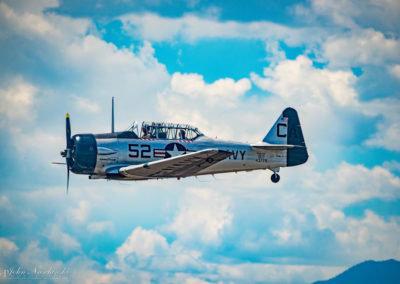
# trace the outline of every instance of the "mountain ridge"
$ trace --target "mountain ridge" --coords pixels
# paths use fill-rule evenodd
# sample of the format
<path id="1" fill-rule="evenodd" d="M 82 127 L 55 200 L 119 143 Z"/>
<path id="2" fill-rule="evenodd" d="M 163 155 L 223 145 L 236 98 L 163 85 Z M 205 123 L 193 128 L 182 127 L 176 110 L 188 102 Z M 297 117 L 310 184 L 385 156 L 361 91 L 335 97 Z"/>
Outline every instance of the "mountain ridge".
<path id="1" fill-rule="evenodd" d="M 313 284 L 335 284 L 339 283 L 343 284 L 350 283 L 368 283 L 372 284 L 375 283 L 396 284 L 400 283 L 400 261 L 393 259 L 381 261 L 368 260 L 355 265 L 334 277 L 330 279 L 313 282 Z"/>

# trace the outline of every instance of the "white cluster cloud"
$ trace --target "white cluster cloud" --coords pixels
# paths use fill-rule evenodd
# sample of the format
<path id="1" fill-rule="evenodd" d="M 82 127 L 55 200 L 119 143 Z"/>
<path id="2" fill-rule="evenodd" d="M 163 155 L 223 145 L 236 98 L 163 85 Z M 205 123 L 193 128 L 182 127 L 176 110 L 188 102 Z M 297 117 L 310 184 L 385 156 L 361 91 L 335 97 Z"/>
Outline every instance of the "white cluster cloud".
<path id="1" fill-rule="evenodd" d="M 54 225 L 48 226 L 48 227 L 44 233 L 44 234 L 52 244 L 58 248 L 62 249 L 62 251 L 66 254 L 72 253 L 75 252 L 80 251 L 81 247 L 80 243 L 78 241 L 68 234 L 62 231 L 61 230 L 56 224 L 52 224 Z"/>
<path id="2" fill-rule="evenodd" d="M 398 142 L 400 135 L 400 100 L 393 98 L 388 98 L 384 99 L 376 99 L 370 102 L 363 104 L 363 109 L 366 114 L 376 116 L 382 116 L 377 126 L 377 132 L 372 135 L 365 143 L 366 145 L 382 147 L 389 150 L 396 151 L 400 151 L 400 146 Z"/>
<path id="3" fill-rule="evenodd" d="M 47 1 L 35 2 L 35 9 L 28 9 L 26 4 L 7 2 L 0 2 L 0 21 L 4 29 L 0 32 L 1 38 L 29 42 L 29 52 L 46 63 L 48 68 L 63 78 L 58 84 L 28 82 L 22 74 L 10 81 L 9 86 L 0 88 L 0 127 L 6 126 L 12 139 L 11 143 L 17 148 L 21 158 L 28 154 L 34 156 L 36 164 L 40 164 L 44 167 L 49 168 L 49 161 L 58 161 L 59 157 L 58 153 L 65 145 L 63 116 L 65 112 L 70 112 L 71 116 L 73 134 L 79 132 L 104 132 L 109 125 L 109 116 L 98 116 L 99 112 L 109 108 L 111 96 L 118 95 L 116 102 L 116 129 L 125 128 L 136 118 L 150 119 L 148 110 L 153 108 L 156 103 L 153 95 L 166 87 L 170 79 L 164 65 L 160 64 L 154 56 L 154 49 L 145 41 L 142 46 L 134 46 L 120 49 L 88 32 L 91 28 L 91 20 L 74 18 L 42 11 L 46 8 L 56 5 Z M 14 48 L 25 54 L 27 46 L 19 45 Z M 47 121 L 47 126 L 37 127 L 37 121 Z M 50 122 L 49 117 L 54 117 L 55 113 L 59 113 L 59 118 Z M 37 143 L 44 140 L 48 143 Z M 155 117 L 157 120 L 157 113 L 153 113 Z M 121 126 L 120 121 L 126 122 Z"/>
<path id="4" fill-rule="evenodd" d="M 224 196 L 217 192 L 195 189 L 189 189 L 180 202 L 179 210 L 172 223 L 166 226 L 166 230 L 173 232 L 176 234 L 178 241 L 188 244 L 193 244 L 197 243 L 211 245 L 219 245 L 224 232 L 231 224 L 233 216 L 230 211 L 229 204 L 230 202 L 228 197 Z"/>
<path id="5" fill-rule="evenodd" d="M 394 32 L 398 31 L 399 24 L 399 20 L 397 16 L 397 12 L 400 8 L 399 2 L 395 0 L 385 0 L 381 1 L 369 0 L 359 0 L 355 1 L 349 0 L 343 0 L 339 1 L 331 0 L 312 0 L 310 9 L 301 6 L 303 9 L 298 10 L 303 16 L 306 11 L 306 16 L 317 17 L 322 16 L 326 19 L 331 19 L 332 22 L 337 25 L 349 28 L 356 28 L 360 26 L 367 27 L 371 26 L 390 32 Z"/>
<path id="6" fill-rule="evenodd" d="M 39 241 L 30 241 L 17 257 L 17 263 L 23 267 L 32 271 L 34 268 L 41 269 L 46 268 L 48 269 L 52 267 L 55 270 L 61 269 L 62 265 L 63 265 L 62 261 L 52 261 L 49 256 L 49 250 L 46 248 L 41 248 Z"/>
<path id="7" fill-rule="evenodd" d="M 205 101 L 206 104 L 211 106 L 220 105 L 235 106 L 239 103 L 238 98 L 251 88 L 251 84 L 249 80 L 245 78 L 236 82 L 231 78 L 220 79 L 210 84 L 204 82 L 203 76 L 196 74 L 186 74 L 176 73 L 172 75 L 171 84 L 171 90 L 181 95 L 186 95 L 193 99 L 200 98 Z"/>
<path id="8" fill-rule="evenodd" d="M 71 222 L 82 223 L 87 222 L 90 211 L 90 203 L 85 200 L 83 200 L 79 202 L 78 207 L 69 209 L 68 212 L 68 220 Z"/>
<path id="9" fill-rule="evenodd" d="M 43 232 L 51 244 L 63 249 L 65 255 L 80 253 L 69 261 L 57 262 L 57 267 L 68 266 L 77 280 L 87 272 L 94 279 L 106 279 L 110 281 L 125 281 L 135 274 L 135 281 L 155 281 L 176 282 L 213 280 L 240 282 L 257 281 L 264 278 L 266 282 L 308 282 L 331 277 L 344 269 L 343 265 L 350 265 L 369 258 L 380 259 L 400 257 L 395 238 L 400 226 L 397 219 L 388 220 L 368 210 L 361 218 L 346 216 L 342 209 L 355 203 L 375 198 L 391 201 L 399 198 L 400 179 L 381 167 L 369 168 L 344 163 L 336 168 L 322 173 L 315 172 L 313 166 L 307 165 L 301 168 L 285 170 L 280 188 L 270 188 L 265 185 L 266 176 L 263 172 L 229 175 L 224 181 L 209 183 L 202 187 L 184 190 L 187 185 L 176 184 L 177 189 L 170 189 L 168 181 L 158 181 L 151 195 L 152 204 L 170 203 L 169 198 L 174 191 L 182 192 L 175 198 L 179 199 L 177 206 L 171 204 L 159 226 L 152 229 L 146 229 L 130 220 L 126 226 L 134 226 L 131 232 L 112 253 L 107 256 L 107 270 L 102 272 L 94 268 L 99 264 L 86 258 L 93 252 L 84 252 L 84 247 L 80 243 L 93 238 L 93 234 L 113 230 L 120 234 L 121 218 L 134 215 L 133 207 L 139 216 L 148 209 L 139 209 L 135 200 L 144 200 L 152 186 L 145 184 L 135 186 L 140 191 L 122 189 L 116 183 L 87 187 L 75 186 L 65 201 L 64 188 L 50 188 L 22 194 L 11 203 L 9 207 L 28 202 L 36 217 L 23 217 L 22 222 L 36 220 L 40 223 L 43 203 L 55 203 L 47 209 L 49 214 L 57 210 L 57 215 L 48 219 L 50 224 Z M 19 253 L 19 264 L 50 266 L 54 261 L 46 258 L 47 251 L 40 243 L 30 243 Z M 335 250 L 321 256 L 316 252 L 310 252 L 311 256 L 295 256 L 298 248 L 306 247 L 310 240 L 310 232 L 317 233 L 328 230 L 334 236 L 334 240 L 322 237 L 318 240 Z M 239 252 L 243 253 L 246 260 L 248 255 L 262 259 L 269 256 L 283 260 L 282 264 L 246 263 Z M 117 215 L 109 216 L 110 221 L 98 221 L 104 212 L 121 212 Z M 6 214 L 26 215 L 27 208 L 22 207 Z M 222 255 L 239 264 L 227 264 L 218 253 L 209 254 L 214 251 L 222 251 Z M 291 248 L 294 259 L 285 259 L 287 248 Z M 239 208 L 254 208 L 244 217 Z M 82 219 L 81 211 L 89 207 L 91 212 Z M 230 244 L 229 252 L 234 255 L 223 254 L 225 244 Z M 237 217 L 253 225 L 243 227 Z M 322 260 L 331 266 L 317 266 Z M 310 265 L 302 265 L 304 258 L 309 260 Z M 73 231 L 68 230 L 69 225 L 74 227 Z M 156 210 L 166 210 L 161 207 Z M 340 261 L 336 259 L 338 253 Z"/>
<path id="10" fill-rule="evenodd" d="M 397 244 L 396 236 L 400 231 L 400 226 L 397 219 L 393 217 L 387 221 L 383 219 L 373 212 L 369 210 L 365 210 L 365 216 L 360 219 L 345 216 L 340 210 L 336 210 L 328 206 L 318 206 L 314 209 L 314 213 L 317 218 L 320 229 L 328 229 L 332 231 L 340 245 L 341 253 L 345 255 L 351 255 L 351 261 L 358 262 L 367 259 L 383 260 L 392 258 L 397 259 L 400 257 L 400 250 Z"/>
<path id="11" fill-rule="evenodd" d="M 48 272 L 49 271 L 56 274 L 43 275 L 43 280 L 51 283 L 76 282 L 91 284 L 94 283 L 103 283 L 127 281 L 127 278 L 109 273 L 101 273 L 92 267 L 97 263 L 83 256 L 74 257 L 68 261 L 64 262 L 59 260 L 54 260 L 50 257 L 48 248 L 43 248 L 38 241 L 31 241 L 20 254 L 14 263 L 18 263 L 22 270 L 31 272 L 38 271 Z"/>
<path id="12" fill-rule="evenodd" d="M 400 172 L 400 162 L 395 160 L 391 160 L 393 161 L 385 161 L 382 166 L 392 172 Z"/>
<path id="13" fill-rule="evenodd" d="M 304 56 L 299 56 L 294 60 L 285 60 L 280 62 L 275 66 L 264 69 L 264 78 L 256 74 L 251 74 L 252 81 L 260 88 L 271 93 L 279 98 L 282 105 L 288 105 L 294 107 L 298 110 L 303 129 L 306 139 L 316 145 L 322 141 L 326 143 L 327 137 L 332 141 L 339 142 L 346 133 L 352 133 L 352 124 L 343 120 L 339 113 L 343 111 L 352 112 L 359 106 L 358 95 L 354 87 L 357 78 L 350 72 L 342 71 L 333 71 L 315 68 L 310 59 Z"/>
<path id="14" fill-rule="evenodd" d="M 0 238 L 0 251 L 2 255 L 7 255 L 14 252 L 18 250 L 18 248 L 15 243 L 11 241 L 6 238 Z"/>
<path id="15" fill-rule="evenodd" d="M 5 89 L 0 89 L 0 117 L 2 118 L 0 123 L 0 127 L 4 127 L 6 126 L 13 125 L 28 121 L 30 119 L 35 118 L 36 114 L 34 111 L 34 107 L 37 100 L 37 88 L 31 84 L 26 82 L 21 78 L 16 78 L 10 82 L 10 86 Z"/>
<path id="16" fill-rule="evenodd" d="M 167 242 L 165 238 L 156 232 L 151 230 L 144 230 L 138 226 L 132 233 L 121 246 L 117 249 L 116 254 L 119 260 L 123 264 L 125 263 L 142 268 L 150 266 L 147 262 L 149 258 L 156 255 L 160 255 L 164 254 L 169 247 Z"/>
<path id="17" fill-rule="evenodd" d="M 311 60 L 304 56 L 299 56 L 294 60 L 285 60 L 270 68 L 265 68 L 263 77 L 253 73 L 251 77 L 254 83 L 260 88 L 276 95 L 286 103 L 296 107 L 300 112 L 300 118 L 303 123 L 305 132 L 310 134 L 310 140 L 318 143 L 321 138 L 326 144 L 327 136 L 333 141 L 339 141 L 347 135 L 351 136 L 359 131 L 348 118 L 355 114 L 360 114 L 366 117 L 383 117 L 383 121 L 377 125 L 378 130 L 366 143 L 367 145 L 384 147 L 390 150 L 398 150 L 396 141 L 400 136 L 400 130 L 398 120 L 398 115 L 400 108 L 400 102 L 396 99 L 377 99 L 367 102 L 360 101 L 355 86 L 357 79 L 350 71 L 336 71 L 325 69 L 319 69 L 313 66 Z"/>
<path id="18" fill-rule="evenodd" d="M 0 256 L 7 261 L 14 257 L 20 265 L 73 266 L 73 282 L 100 282 L 157 281 L 185 283 L 203 283 L 207 280 L 233 282 L 308 282 L 333 276 L 345 268 L 336 264 L 350 264 L 370 258 L 400 258 L 397 239 L 400 229 L 398 217 L 385 218 L 367 209 L 360 218 L 346 216 L 343 208 L 375 198 L 390 202 L 400 198 L 400 179 L 387 169 L 398 168 L 397 162 L 371 168 L 344 163 L 323 172 L 317 172 L 312 163 L 317 159 L 312 151 L 317 146 L 329 151 L 329 145 L 341 144 L 342 135 L 350 135 L 357 130 L 351 118 L 355 114 L 379 119 L 376 132 L 363 144 L 399 151 L 399 101 L 395 99 L 375 99 L 368 102 L 361 101 L 355 86 L 358 79 L 348 68 L 354 65 L 384 65 L 393 77 L 398 78 L 399 40 L 371 28 L 364 30 L 358 26 L 359 17 L 354 9 L 346 10 L 351 2 L 312 1 L 312 9 L 325 17 L 331 9 L 333 21 L 351 29 L 333 36 L 318 28 L 295 29 L 265 21 L 245 23 L 213 19 L 190 15 L 174 19 L 151 14 L 133 14 L 120 17 L 125 31 L 149 41 L 173 41 L 179 39 L 189 42 L 210 38 L 266 39 L 267 60 L 271 63 L 262 76 L 251 74 L 251 80 L 224 78 L 208 84 L 201 74 L 168 73 L 164 65 L 160 64 L 150 43 L 145 40 L 142 46 L 118 47 L 87 31 L 93 28 L 89 19 L 75 19 L 43 11 L 44 7 L 57 6 L 55 1 L 41 1 L 22 5 L 12 1 L 0 3 L 0 38 L 19 37 L 32 43 L 31 51 L 76 77 L 58 87 L 44 87 L 20 77 L 0 89 L 0 128 L 8 123 L 13 142 L 21 154 L 35 157 L 35 167 L 40 157 L 48 163 L 48 152 L 56 152 L 64 146 L 64 138 L 50 126 L 25 127 L 20 121 L 47 119 L 46 115 L 69 108 L 73 108 L 73 131 L 104 131 L 103 118 L 93 118 L 105 109 L 111 95 L 117 94 L 118 119 L 129 121 L 138 116 L 195 124 L 211 136 L 253 142 L 261 139 L 285 106 L 290 105 L 298 109 L 312 160 L 300 168 L 283 170 L 281 183 L 272 188 L 267 186 L 265 173 L 247 173 L 243 175 L 227 175 L 225 180 L 193 188 L 191 179 L 178 184 L 165 180 L 131 184 L 128 190 L 119 184 L 97 183 L 89 188 L 82 177 L 74 176 L 75 192 L 64 199 L 64 187 L 41 188 L 36 185 L 27 193 L 18 194 L 8 190 L 0 197 L 1 225 L 7 227 L 10 222 L 36 224 L 47 219 L 49 225 L 33 234 L 25 246 L 14 240 L 15 230 L 0 240 Z M 83 243 L 96 234 L 109 233 L 114 235 L 130 231 L 129 235 L 106 258 L 106 271 L 98 272 L 99 263 L 88 258 L 105 256 L 95 250 L 87 251 Z M 319 69 L 304 55 L 290 61 L 279 47 L 278 40 L 294 45 L 306 44 L 308 50 L 321 43 L 322 49 L 317 55 L 329 62 L 327 68 Z M 58 247 L 67 255 L 80 254 L 64 262 L 51 260 L 48 247 Z M 314 249 L 319 241 L 334 248 L 325 254 L 310 250 L 309 255 L 303 255 L 311 241 Z M 270 95 L 246 96 L 252 83 Z M 283 262 L 283 264 L 247 263 L 249 255 L 262 262 Z M 333 266 L 300 265 L 306 261 L 316 264 L 323 260 Z M 397 7 L 393 1 L 385 1 L 388 7 Z M 332 237 L 312 238 L 324 233 Z M 42 244 L 31 239 L 44 237 Z M 240 211 L 240 206 L 245 206 L 247 215 Z M 49 105 L 41 104 L 41 99 L 46 99 Z M 154 217 L 157 210 L 163 217 Z M 129 218 L 129 224 L 120 221 Z"/>
<path id="19" fill-rule="evenodd" d="M 114 224 L 110 221 L 98 221 L 96 222 L 92 222 L 87 225 L 87 230 L 91 233 L 96 234 L 100 233 L 107 232 L 107 231 L 113 233 L 115 230 Z"/>
<path id="20" fill-rule="evenodd" d="M 398 21 L 396 13 L 399 5 L 392 1 L 371 1 L 367 4 L 348 1 L 315 0 L 311 2 L 311 7 L 307 8 L 302 5 L 296 5 L 293 10 L 301 17 L 316 22 L 316 16 L 331 18 L 333 22 L 345 29 L 332 29 L 332 33 L 325 29 L 309 27 L 305 28 L 293 28 L 266 21 L 250 22 L 246 23 L 235 21 L 223 21 L 213 18 L 206 18 L 188 14 L 180 18 L 169 18 L 150 13 L 140 14 L 128 14 L 119 17 L 123 24 L 123 29 L 134 37 L 139 37 L 152 41 L 168 41 L 173 42 L 177 39 L 190 42 L 211 38 L 259 39 L 267 41 L 267 49 L 280 41 L 297 46 L 305 45 L 307 52 L 319 54 L 321 61 L 328 61 L 330 67 L 334 68 L 369 65 L 381 65 L 394 62 L 398 63 L 400 59 L 398 53 L 400 44 L 397 37 L 373 28 L 385 26 L 391 31 L 398 29 L 394 23 Z M 378 19 L 374 19 L 370 28 L 368 24 L 368 19 L 378 14 Z M 366 28 L 360 27 L 356 20 L 364 21 Z M 284 59 L 281 54 L 275 60 Z"/>
<path id="21" fill-rule="evenodd" d="M 226 121 L 215 125 L 214 120 L 218 110 L 220 113 L 231 113 L 242 108 L 242 99 L 244 94 L 252 87 L 249 79 L 245 78 L 235 81 L 229 78 L 220 79 L 210 84 L 206 83 L 201 75 L 197 74 L 186 74 L 176 73 L 172 76 L 170 88 L 167 88 L 158 94 L 158 109 L 165 119 L 174 122 L 183 122 L 192 124 L 207 131 L 206 135 L 230 138 L 235 134 L 227 125 Z M 241 119 L 237 115 L 235 119 Z M 260 136 L 264 133 L 259 133 Z"/>
<path id="22" fill-rule="evenodd" d="M 312 141 L 311 148 L 322 144 L 326 145 L 328 138 L 330 144 L 336 144 L 353 137 L 360 131 L 350 117 L 356 115 L 368 118 L 373 117 L 381 120 L 377 126 L 377 130 L 369 139 L 365 141 L 365 145 L 383 147 L 390 150 L 398 150 L 396 141 L 400 135 L 398 116 L 400 103 L 395 99 L 375 99 L 368 102 L 361 102 L 356 88 L 357 77 L 350 71 L 322 69 L 314 67 L 312 61 L 305 56 L 299 56 L 294 60 L 285 59 L 276 64 L 264 69 L 264 78 L 252 72 L 251 79 L 258 87 L 273 94 L 272 96 L 260 99 L 254 98 L 243 99 L 243 95 L 250 89 L 250 82 L 246 79 L 242 79 L 236 82 L 230 79 L 222 79 L 211 84 L 205 83 L 201 75 L 175 73 L 171 80 L 171 88 L 159 93 L 158 98 L 159 110 L 167 120 L 188 122 L 204 130 L 207 135 L 238 140 L 257 141 L 268 128 L 279 113 L 284 107 L 289 106 L 295 107 L 299 111 L 303 129 L 308 141 Z M 264 117 L 255 114 L 274 113 L 275 110 L 275 116 L 268 117 L 272 122 L 262 124 Z M 221 114 L 225 116 L 223 122 L 219 118 Z M 211 122 L 216 120 L 220 121 L 218 125 Z M 231 129 L 231 125 L 235 125 L 235 129 Z"/>
<path id="23" fill-rule="evenodd" d="M 314 174 L 314 180 L 308 184 L 309 188 L 315 191 L 317 200 L 309 200 L 314 204 L 328 204 L 334 208 L 341 209 L 354 203 L 375 198 L 386 200 L 393 200 L 400 197 L 400 179 L 384 168 L 379 166 L 369 169 L 361 165 L 354 165 L 346 163 L 342 163 L 337 169 L 327 171 L 322 175 Z"/>
<path id="24" fill-rule="evenodd" d="M 400 64 L 396 64 L 396 65 L 391 66 L 387 69 L 389 69 L 389 73 L 395 77 L 399 80 L 400 80 Z"/>
<path id="25" fill-rule="evenodd" d="M 321 35 L 325 34 L 324 30 L 317 28 L 290 28 L 286 26 L 267 21 L 262 21 L 245 23 L 234 21 L 227 21 L 223 22 L 216 19 L 209 19 L 200 17 L 195 15 L 187 14 L 180 18 L 169 18 L 150 13 L 143 14 L 127 14 L 119 17 L 123 24 L 123 28 L 134 37 L 139 37 L 153 41 L 172 41 L 178 38 L 185 41 L 192 42 L 200 39 L 217 38 L 225 38 L 283 40 L 289 44 L 296 45 L 304 43 L 306 37 L 309 42 L 318 42 Z"/>
<path id="26" fill-rule="evenodd" d="M 395 62 L 400 63 L 400 57 L 399 53 L 400 47 L 400 40 L 392 37 L 387 37 L 382 32 L 371 29 L 356 31 L 352 31 L 346 34 L 335 35 L 328 38 L 322 45 L 322 53 L 324 58 L 329 61 L 329 66 L 336 68 L 341 67 L 348 68 L 352 66 L 357 66 L 374 65 L 381 66 L 386 64 Z"/>
<path id="27" fill-rule="evenodd" d="M 39 38 L 49 44 L 64 44 L 69 41 L 77 39 L 85 34 L 89 26 L 90 22 L 88 19 L 74 19 L 49 13 L 49 14 L 44 15 L 43 10 L 54 5 L 56 3 L 46 3 L 49 2 L 55 2 L 53 1 L 32 1 L 32 5 L 27 6 L 9 1 L 10 3 L 4 2 L 0 3 L 0 22 L 8 29 L 2 29 L 3 36 L 9 36 L 13 33 L 16 33 L 30 39 Z M 28 9 L 29 6 L 35 9 Z"/>
<path id="28" fill-rule="evenodd" d="M 357 102 L 357 94 L 353 86 L 356 78 L 351 72 L 326 70 L 313 67 L 311 60 L 304 56 L 299 56 L 294 60 L 286 60 L 282 61 L 276 66 L 272 68 L 264 68 L 264 74 L 265 78 L 260 78 L 257 74 L 252 74 L 252 78 L 256 85 L 263 89 L 278 95 L 283 98 L 288 102 L 295 102 L 298 106 L 310 104 L 320 105 L 322 107 L 329 105 L 338 105 L 341 107 L 355 106 Z"/>
<path id="29" fill-rule="evenodd" d="M 133 230 L 131 234 L 119 248 L 115 251 L 115 259 L 110 261 L 106 266 L 109 269 L 121 269 L 125 272 L 130 270 L 137 271 L 158 271 L 162 274 L 169 272 L 183 272 L 190 270 L 203 271 L 206 265 L 200 259 L 201 253 L 193 250 L 188 250 L 181 246 L 174 243 L 170 245 L 166 240 L 166 238 L 157 232 L 152 230 L 146 230 L 138 227 Z M 153 274 L 151 277 L 158 276 Z"/>

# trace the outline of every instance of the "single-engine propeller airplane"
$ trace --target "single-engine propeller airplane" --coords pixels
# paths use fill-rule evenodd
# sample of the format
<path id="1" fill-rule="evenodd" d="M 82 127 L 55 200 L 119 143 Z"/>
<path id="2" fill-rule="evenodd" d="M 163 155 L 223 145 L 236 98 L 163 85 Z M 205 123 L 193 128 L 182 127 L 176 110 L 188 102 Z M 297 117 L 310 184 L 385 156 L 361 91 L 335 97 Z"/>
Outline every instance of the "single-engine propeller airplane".
<path id="1" fill-rule="evenodd" d="M 142 180 L 168 178 L 178 178 L 221 173 L 267 169 L 273 172 L 271 179 L 274 184 L 280 180 L 278 173 L 281 167 L 290 167 L 305 163 L 308 158 L 308 154 L 296 109 L 286 108 L 262 141 L 254 144 L 247 144 L 238 142 L 218 140 L 207 137 L 195 127 L 185 124 L 180 124 L 160 122 L 142 122 L 140 129 L 136 122 L 129 130 L 121 132 L 114 132 L 114 97 L 112 103 L 112 114 L 111 133 L 97 134 L 77 134 L 71 137 L 70 116 L 66 113 L 66 149 L 60 153 L 66 159 L 67 171 L 67 193 L 69 184 L 69 172 L 88 175 L 90 179 L 131 180 Z"/>

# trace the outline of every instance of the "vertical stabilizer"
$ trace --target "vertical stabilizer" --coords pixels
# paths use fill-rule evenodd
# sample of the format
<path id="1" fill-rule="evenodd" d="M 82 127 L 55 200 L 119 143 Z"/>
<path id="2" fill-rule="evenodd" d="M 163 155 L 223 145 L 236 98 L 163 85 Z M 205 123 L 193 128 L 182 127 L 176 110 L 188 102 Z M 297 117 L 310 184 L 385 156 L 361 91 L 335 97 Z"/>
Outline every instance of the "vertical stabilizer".
<path id="1" fill-rule="evenodd" d="M 268 133 L 264 138 L 262 141 L 271 144 L 287 144 L 288 136 L 287 138 L 288 128 L 288 118 L 283 116 L 283 114 L 282 113 Z"/>
<path id="2" fill-rule="evenodd" d="M 271 144 L 284 145 L 293 145 L 298 146 L 291 148 L 287 149 L 287 166 L 293 166 L 305 163 L 308 159 L 308 155 L 307 150 L 302 131 L 300 123 L 296 110 L 292 108 L 286 108 L 282 113 L 278 119 L 265 137 L 262 141 L 263 142 Z"/>

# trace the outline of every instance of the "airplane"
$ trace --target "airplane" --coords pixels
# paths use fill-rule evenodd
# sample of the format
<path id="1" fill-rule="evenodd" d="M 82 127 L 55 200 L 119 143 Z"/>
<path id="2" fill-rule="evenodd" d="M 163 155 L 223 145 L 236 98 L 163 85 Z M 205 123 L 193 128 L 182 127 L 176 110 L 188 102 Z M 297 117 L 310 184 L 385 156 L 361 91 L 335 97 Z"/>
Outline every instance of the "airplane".
<path id="1" fill-rule="evenodd" d="M 206 136 L 195 127 L 185 124 L 181 124 L 161 122 L 142 122 L 140 129 L 135 122 L 128 131 L 114 132 L 114 96 L 112 100 L 111 132 L 100 134 L 77 134 L 71 137 L 71 129 L 69 113 L 66 114 L 66 149 L 61 152 L 61 156 L 66 159 L 67 171 L 67 194 L 68 192 L 70 171 L 76 174 L 88 175 L 90 179 L 125 180 L 142 180 L 172 178 L 178 179 L 195 176 L 244 171 L 263 170 L 267 169 L 272 171 L 271 180 L 275 184 L 281 179 L 278 173 L 281 167 L 289 167 L 303 164 L 309 159 L 298 115 L 295 109 L 289 107 L 284 110 L 270 130 L 260 142 L 252 144 L 214 139 Z"/>

